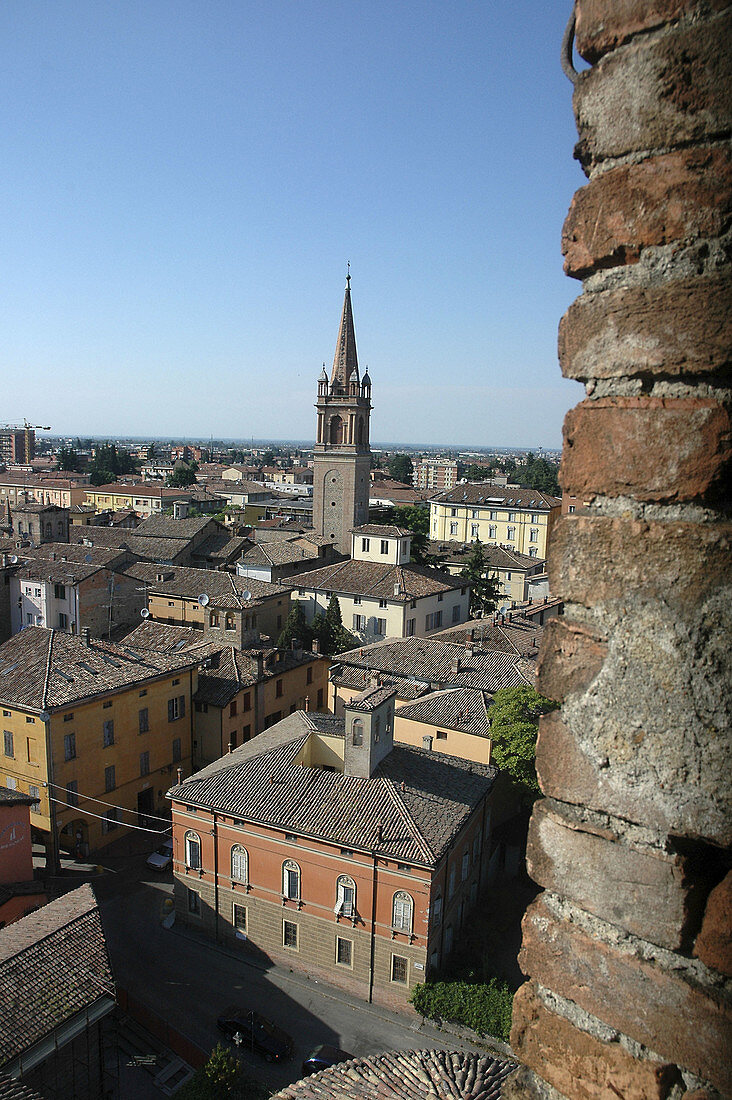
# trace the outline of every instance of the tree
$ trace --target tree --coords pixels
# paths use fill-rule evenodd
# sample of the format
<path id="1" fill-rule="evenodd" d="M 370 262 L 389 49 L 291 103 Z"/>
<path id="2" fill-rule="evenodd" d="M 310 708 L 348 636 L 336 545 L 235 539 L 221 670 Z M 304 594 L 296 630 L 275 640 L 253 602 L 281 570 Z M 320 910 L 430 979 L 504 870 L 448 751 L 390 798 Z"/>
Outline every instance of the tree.
<path id="1" fill-rule="evenodd" d="M 321 613 L 315 616 L 312 625 L 313 634 L 317 638 L 321 654 L 329 655 L 353 648 L 358 644 L 356 639 L 343 625 L 339 601 L 336 595 L 332 595 L 329 602 L 325 615 Z"/>
<path id="2" fill-rule="evenodd" d="M 182 488 L 190 486 L 197 482 L 195 470 L 188 465 L 183 463 L 178 463 L 171 474 L 166 477 L 166 485 L 176 488 Z"/>
<path id="3" fill-rule="evenodd" d="M 94 448 L 93 456 L 89 466 L 90 480 L 93 485 L 111 483 L 117 480 L 119 474 L 136 473 L 136 465 L 130 454 L 125 450 L 118 452 L 115 444 L 101 444 Z"/>
<path id="4" fill-rule="evenodd" d="M 388 509 L 384 514 L 384 523 L 391 524 L 410 530 L 411 536 L 411 560 L 418 563 L 423 563 L 428 559 L 429 509 L 412 506 L 398 506 Z"/>
<path id="5" fill-rule="evenodd" d="M 80 467 L 80 460 L 76 450 L 72 447 L 67 447 L 63 446 L 60 450 L 57 457 L 57 470 L 74 471 L 79 471 Z"/>
<path id="6" fill-rule="evenodd" d="M 516 468 L 515 479 L 522 487 L 534 489 L 556 496 L 560 496 L 560 490 L 558 482 L 558 471 L 556 465 L 541 457 L 538 458 L 530 451 L 524 464 Z"/>
<path id="7" fill-rule="evenodd" d="M 486 573 L 489 567 L 485 557 L 484 545 L 477 539 L 472 545 L 471 551 L 465 566 L 460 575 L 469 580 L 471 587 L 470 606 L 471 614 L 480 611 L 484 612 L 494 610 L 501 595 L 498 580 L 494 575 Z"/>
<path id="8" fill-rule="evenodd" d="M 146 447 L 146 456 L 148 461 L 152 460 L 156 457 L 157 451 L 156 445 L 153 441 Z"/>
<path id="9" fill-rule="evenodd" d="M 391 477 L 396 480 L 411 485 L 413 481 L 413 466 L 412 459 L 406 454 L 396 454 L 389 460 L 388 469 Z"/>
<path id="10" fill-rule="evenodd" d="M 539 719 L 541 715 L 557 708 L 558 704 L 542 696 L 530 685 L 498 689 L 493 696 L 493 703 L 488 712 L 492 743 L 492 758 L 501 771 L 506 772 L 523 790 L 527 797 L 533 798 L 540 791 L 535 768 L 535 756 Z"/>
<path id="11" fill-rule="evenodd" d="M 278 648 L 289 649 L 293 642 L 297 642 L 304 648 L 311 649 L 314 634 L 312 626 L 307 620 L 302 604 L 298 601 L 294 601 L 277 642 Z"/>
<path id="12" fill-rule="evenodd" d="M 232 1052 L 219 1043 L 212 1052 L 204 1068 L 205 1077 L 212 1087 L 214 1094 L 218 1096 L 232 1093 L 238 1081 L 240 1074 L 240 1066 Z"/>

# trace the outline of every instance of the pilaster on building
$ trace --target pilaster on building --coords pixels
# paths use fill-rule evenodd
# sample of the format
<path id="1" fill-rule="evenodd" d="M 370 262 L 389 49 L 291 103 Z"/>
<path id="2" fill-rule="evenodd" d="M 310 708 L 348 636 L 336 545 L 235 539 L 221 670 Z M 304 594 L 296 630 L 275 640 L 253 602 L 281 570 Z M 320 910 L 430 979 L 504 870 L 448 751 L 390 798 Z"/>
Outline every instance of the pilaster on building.
<path id="1" fill-rule="evenodd" d="M 344 554 L 351 553 L 351 530 L 367 521 L 369 505 L 371 381 L 367 370 L 360 378 L 351 299 L 349 274 L 347 278 L 343 307 L 330 379 L 324 366 L 318 381 L 316 445 L 314 451 L 313 524 L 317 533 L 328 540 Z"/>

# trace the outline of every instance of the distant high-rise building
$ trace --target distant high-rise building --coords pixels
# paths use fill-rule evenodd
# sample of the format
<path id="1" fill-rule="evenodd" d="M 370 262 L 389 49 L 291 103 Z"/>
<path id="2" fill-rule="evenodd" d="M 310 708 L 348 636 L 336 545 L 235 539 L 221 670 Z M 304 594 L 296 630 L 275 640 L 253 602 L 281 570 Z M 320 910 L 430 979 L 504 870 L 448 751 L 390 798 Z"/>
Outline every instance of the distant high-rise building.
<path id="1" fill-rule="evenodd" d="M 21 464 L 28 463 L 33 459 L 35 452 L 35 432 L 31 429 L 5 429 L 0 431 L 0 460 L 10 464 Z"/>
<path id="2" fill-rule="evenodd" d="M 348 274 L 342 314 L 330 381 L 324 366 L 318 381 L 317 432 L 314 452 L 313 523 L 315 530 L 345 554 L 351 554 L 351 530 L 368 520 L 370 465 L 369 429 L 371 405 L 371 382 L 367 371 L 360 380 Z"/>

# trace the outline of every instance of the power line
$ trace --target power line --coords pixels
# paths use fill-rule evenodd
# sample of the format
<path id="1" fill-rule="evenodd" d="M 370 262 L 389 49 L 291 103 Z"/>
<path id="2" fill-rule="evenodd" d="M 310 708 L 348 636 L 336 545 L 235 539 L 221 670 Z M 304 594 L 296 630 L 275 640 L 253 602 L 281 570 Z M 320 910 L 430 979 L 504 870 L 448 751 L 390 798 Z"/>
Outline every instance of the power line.
<path id="1" fill-rule="evenodd" d="M 159 836 L 164 830 L 152 829 L 112 819 L 105 815 L 96 814 L 69 803 L 57 798 L 53 795 L 49 795 L 50 800 L 67 807 L 74 809 L 78 812 L 97 819 L 108 822 L 113 821 L 115 826 L 151 833 Z"/>
<path id="2" fill-rule="evenodd" d="M 92 801 L 108 807 L 117 809 L 125 812 L 136 813 L 140 812 L 129 807 L 125 807 L 118 804 L 113 804 L 92 796 L 86 795 L 76 791 L 74 793 L 80 798 L 86 801 Z M 144 816 L 149 819 L 162 821 L 169 825 L 170 819 L 159 815 L 149 814 L 145 813 Z M 68 793 L 68 788 L 63 785 L 57 784 L 49 780 L 42 784 L 47 787 L 55 787 Z"/>

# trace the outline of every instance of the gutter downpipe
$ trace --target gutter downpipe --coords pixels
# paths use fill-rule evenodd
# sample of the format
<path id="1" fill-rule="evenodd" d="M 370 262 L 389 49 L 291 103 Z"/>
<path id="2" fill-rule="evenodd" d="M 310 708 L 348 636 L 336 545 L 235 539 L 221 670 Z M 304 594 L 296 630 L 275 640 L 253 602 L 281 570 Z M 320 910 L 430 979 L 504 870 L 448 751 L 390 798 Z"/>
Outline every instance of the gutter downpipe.
<path id="1" fill-rule="evenodd" d="M 214 852 L 214 896 L 215 918 L 215 942 L 219 943 L 219 895 L 218 872 L 218 842 L 216 824 L 216 812 L 212 810 L 212 822 L 213 826 L 211 832 L 213 840 Z"/>
<path id="2" fill-rule="evenodd" d="M 377 859 L 376 852 L 372 850 L 373 869 L 372 876 L 372 894 L 371 917 L 370 955 L 369 964 L 369 982 L 368 1003 L 373 1003 L 374 968 L 375 960 L 375 937 L 376 915 L 377 868 Z"/>

